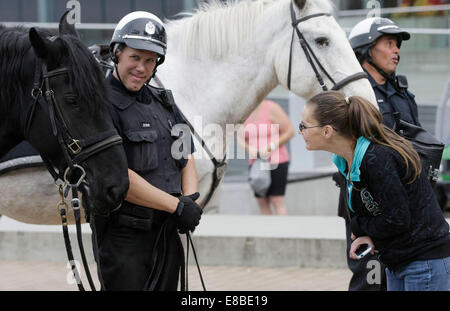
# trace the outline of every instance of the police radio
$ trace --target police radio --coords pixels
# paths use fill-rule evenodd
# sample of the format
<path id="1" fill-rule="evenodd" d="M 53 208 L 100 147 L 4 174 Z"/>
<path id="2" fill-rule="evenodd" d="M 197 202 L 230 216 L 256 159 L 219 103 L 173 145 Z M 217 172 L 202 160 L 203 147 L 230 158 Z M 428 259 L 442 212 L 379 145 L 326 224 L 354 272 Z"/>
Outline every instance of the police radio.
<path id="1" fill-rule="evenodd" d="M 406 76 L 402 75 L 397 75 L 395 80 L 398 87 L 402 89 L 407 89 L 408 87 L 408 82 Z"/>
<path id="2" fill-rule="evenodd" d="M 165 107 L 167 108 L 171 108 L 175 105 L 175 101 L 171 90 L 165 89 L 161 91 L 161 98 Z"/>

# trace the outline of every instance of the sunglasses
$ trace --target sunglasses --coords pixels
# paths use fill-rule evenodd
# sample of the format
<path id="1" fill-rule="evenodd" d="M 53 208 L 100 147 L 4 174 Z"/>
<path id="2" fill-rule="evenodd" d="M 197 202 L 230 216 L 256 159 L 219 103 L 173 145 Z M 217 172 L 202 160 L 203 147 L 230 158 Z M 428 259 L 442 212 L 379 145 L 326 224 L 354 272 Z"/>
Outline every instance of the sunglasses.
<path id="1" fill-rule="evenodd" d="M 319 127 L 324 127 L 322 126 L 306 126 L 303 122 L 303 121 L 299 123 L 299 127 L 298 127 L 300 132 L 302 132 L 307 129 Z"/>

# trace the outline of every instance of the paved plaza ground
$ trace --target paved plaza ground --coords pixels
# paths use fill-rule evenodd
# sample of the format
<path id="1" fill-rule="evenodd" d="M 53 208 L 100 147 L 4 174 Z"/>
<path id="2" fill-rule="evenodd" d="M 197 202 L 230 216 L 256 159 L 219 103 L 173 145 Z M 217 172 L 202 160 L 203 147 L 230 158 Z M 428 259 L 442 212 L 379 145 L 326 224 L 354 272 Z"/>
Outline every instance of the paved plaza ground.
<path id="1" fill-rule="evenodd" d="M 210 266 L 202 266 L 201 270 L 207 291 L 346 291 L 351 274 L 348 269 L 304 268 L 272 268 L 250 267 Z M 67 279 L 71 280 L 69 270 L 64 263 L 12 261 L 0 261 L 0 291 L 76 291 L 78 287 L 74 284 L 68 284 Z M 198 291 L 202 290 L 201 284 L 196 266 L 191 265 L 188 272 L 189 277 L 188 290 Z M 94 276 L 98 288 L 98 282 L 96 276 L 96 268 L 93 264 L 90 271 Z M 85 287 L 88 287 L 88 282 L 84 281 Z"/>

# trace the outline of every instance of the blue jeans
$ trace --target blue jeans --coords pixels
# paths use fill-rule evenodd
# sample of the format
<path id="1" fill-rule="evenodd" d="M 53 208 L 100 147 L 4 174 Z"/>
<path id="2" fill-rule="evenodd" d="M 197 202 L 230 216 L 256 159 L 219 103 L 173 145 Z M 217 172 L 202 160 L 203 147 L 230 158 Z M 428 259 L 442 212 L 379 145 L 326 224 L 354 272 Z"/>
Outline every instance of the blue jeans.
<path id="1" fill-rule="evenodd" d="M 450 257 L 440 259 L 422 260 L 412 262 L 406 266 L 393 272 L 386 267 L 387 287 L 387 291 L 450 291 Z"/>

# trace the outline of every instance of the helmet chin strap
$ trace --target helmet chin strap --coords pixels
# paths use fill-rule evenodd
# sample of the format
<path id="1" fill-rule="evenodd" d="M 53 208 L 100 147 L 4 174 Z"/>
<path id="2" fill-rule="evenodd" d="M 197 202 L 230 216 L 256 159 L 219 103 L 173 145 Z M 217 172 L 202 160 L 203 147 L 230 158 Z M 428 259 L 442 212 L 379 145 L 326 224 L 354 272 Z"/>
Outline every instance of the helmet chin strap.
<path id="1" fill-rule="evenodd" d="M 163 63 L 165 59 L 165 56 L 163 55 L 159 55 L 158 59 L 152 74 L 151 76 L 146 83 L 147 84 L 149 84 L 151 79 L 154 77 L 157 71 L 157 67 Z"/>
<path id="2" fill-rule="evenodd" d="M 123 84 L 123 83 L 120 76 L 117 66 L 117 63 L 114 64 L 114 70 L 115 68 L 114 72 L 116 73 L 119 80 L 122 84 Z"/>
<path id="3" fill-rule="evenodd" d="M 391 74 L 390 75 L 387 73 L 377 65 L 376 65 L 371 56 L 367 52 L 367 56 L 366 58 L 367 62 L 377 70 L 386 80 L 390 80 L 393 82 L 395 82 L 395 71 Z M 400 60 L 400 55 L 398 59 Z"/>

